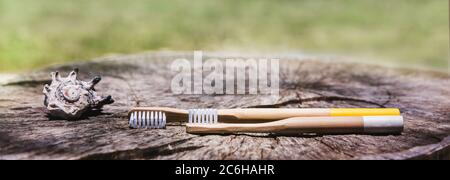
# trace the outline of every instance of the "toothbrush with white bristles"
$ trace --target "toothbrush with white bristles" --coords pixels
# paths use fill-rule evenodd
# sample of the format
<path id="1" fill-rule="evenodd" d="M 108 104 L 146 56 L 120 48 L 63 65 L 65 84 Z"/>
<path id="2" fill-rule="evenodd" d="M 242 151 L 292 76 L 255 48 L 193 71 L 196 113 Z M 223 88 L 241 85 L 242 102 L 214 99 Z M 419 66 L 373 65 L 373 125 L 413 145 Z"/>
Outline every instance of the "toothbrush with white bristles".
<path id="1" fill-rule="evenodd" d="M 132 128 L 145 128 L 158 129 L 165 128 L 167 122 L 185 122 L 195 124 L 206 124 L 229 123 L 265 123 L 296 117 L 331 117 L 354 116 L 399 116 L 400 112 L 399 109 L 393 108 L 254 108 L 232 109 L 192 109 L 188 110 L 163 107 L 137 107 L 131 109 L 128 114 L 129 122 L 129 126 Z"/>
<path id="2" fill-rule="evenodd" d="M 248 133 L 266 133 L 289 134 L 400 134 L 403 130 L 403 116 L 342 116 L 340 117 L 295 117 L 271 122 L 261 123 L 249 123 L 245 124 L 237 123 L 216 123 L 212 124 L 202 123 L 186 123 L 186 132 L 193 134 L 225 134 Z"/>

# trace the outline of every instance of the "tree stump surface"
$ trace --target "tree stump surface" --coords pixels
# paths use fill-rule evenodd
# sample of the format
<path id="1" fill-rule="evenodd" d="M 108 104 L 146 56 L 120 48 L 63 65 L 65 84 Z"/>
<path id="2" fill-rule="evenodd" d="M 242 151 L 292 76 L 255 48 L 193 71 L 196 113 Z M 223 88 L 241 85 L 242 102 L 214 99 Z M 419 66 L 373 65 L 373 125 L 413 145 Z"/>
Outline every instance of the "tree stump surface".
<path id="1" fill-rule="evenodd" d="M 336 60 L 290 56 L 273 56 L 280 59 L 280 95 L 277 99 L 264 95 L 173 95 L 170 88 L 171 80 L 176 73 L 170 70 L 171 62 L 178 58 L 194 59 L 192 54 L 179 52 L 156 52 L 133 55 L 101 58 L 93 61 L 53 67 L 27 74 L 18 75 L 13 79 L 0 85 L 0 159 L 450 159 L 450 76 L 444 73 L 419 70 L 402 69 L 340 61 Z M 182 123 L 170 123 L 166 129 L 153 130 L 143 129 L 132 129 L 128 128 L 127 111 L 134 106 L 162 106 L 188 109 L 193 108 L 223 108 L 252 107 L 301 108 L 352 107 L 391 107 L 400 108 L 405 120 L 405 129 L 401 135 L 351 135 L 295 136 L 280 136 L 272 134 L 200 135 L 187 134 Z M 112 95 L 116 103 L 105 106 L 102 112 L 77 121 L 49 119 L 43 103 L 43 85 L 50 82 L 50 71 L 58 71 L 65 75 L 75 67 L 79 67 L 80 71 L 79 78 L 85 80 L 100 74 L 103 80 L 95 87 L 99 93 Z M 204 60 L 214 57 L 220 59 L 242 57 L 266 58 L 268 57 L 229 55 L 205 53 Z"/>

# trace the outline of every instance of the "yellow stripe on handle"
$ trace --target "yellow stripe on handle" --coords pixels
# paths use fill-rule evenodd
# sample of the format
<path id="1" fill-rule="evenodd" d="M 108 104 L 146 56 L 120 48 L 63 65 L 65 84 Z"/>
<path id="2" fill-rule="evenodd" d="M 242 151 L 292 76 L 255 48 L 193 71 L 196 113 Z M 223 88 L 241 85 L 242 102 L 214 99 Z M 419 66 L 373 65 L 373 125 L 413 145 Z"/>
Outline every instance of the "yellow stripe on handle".
<path id="1" fill-rule="evenodd" d="M 396 108 L 332 108 L 330 111 L 330 115 L 333 116 L 399 116 L 400 114 L 400 110 Z"/>

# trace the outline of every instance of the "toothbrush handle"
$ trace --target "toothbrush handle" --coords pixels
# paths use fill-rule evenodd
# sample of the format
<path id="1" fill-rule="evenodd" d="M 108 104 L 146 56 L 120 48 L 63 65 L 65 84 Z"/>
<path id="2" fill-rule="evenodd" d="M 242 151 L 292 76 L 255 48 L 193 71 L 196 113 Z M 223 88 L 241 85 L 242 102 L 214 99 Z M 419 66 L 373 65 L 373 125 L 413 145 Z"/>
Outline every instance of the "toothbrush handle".
<path id="1" fill-rule="evenodd" d="M 344 134 L 353 133 L 357 134 L 361 133 L 378 134 L 397 134 L 403 132 L 403 120 L 402 116 L 355 116 L 353 117 L 296 117 L 272 122 L 262 123 L 243 124 L 235 123 L 199 124 L 186 124 L 187 132 L 195 134 L 221 134 L 244 133 L 269 133 L 292 134 L 310 133 L 325 134 Z"/>
<path id="2" fill-rule="evenodd" d="M 312 117 L 335 116 L 400 116 L 400 111 L 396 108 L 250 108 L 248 109 L 222 109 L 218 110 L 218 114 L 220 118 L 220 122 L 261 122 L 265 122 L 272 121 L 294 117 Z"/>

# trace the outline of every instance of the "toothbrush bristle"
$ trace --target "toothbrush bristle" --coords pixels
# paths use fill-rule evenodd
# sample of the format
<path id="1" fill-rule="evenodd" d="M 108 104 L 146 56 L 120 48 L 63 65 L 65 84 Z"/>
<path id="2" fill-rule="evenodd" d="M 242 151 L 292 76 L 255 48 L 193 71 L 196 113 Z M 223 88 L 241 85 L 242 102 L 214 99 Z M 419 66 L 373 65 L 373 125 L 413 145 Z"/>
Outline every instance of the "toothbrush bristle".
<path id="1" fill-rule="evenodd" d="M 142 128 L 157 129 L 161 129 L 165 128 L 166 124 L 166 115 L 164 112 L 160 111 L 135 111 L 130 114 L 129 121 L 129 126 L 132 128 Z"/>
<path id="2" fill-rule="evenodd" d="M 195 123 L 208 124 L 217 123 L 218 121 L 218 116 L 217 109 L 192 109 L 188 110 L 189 114 L 189 118 L 188 122 L 191 123 Z"/>

